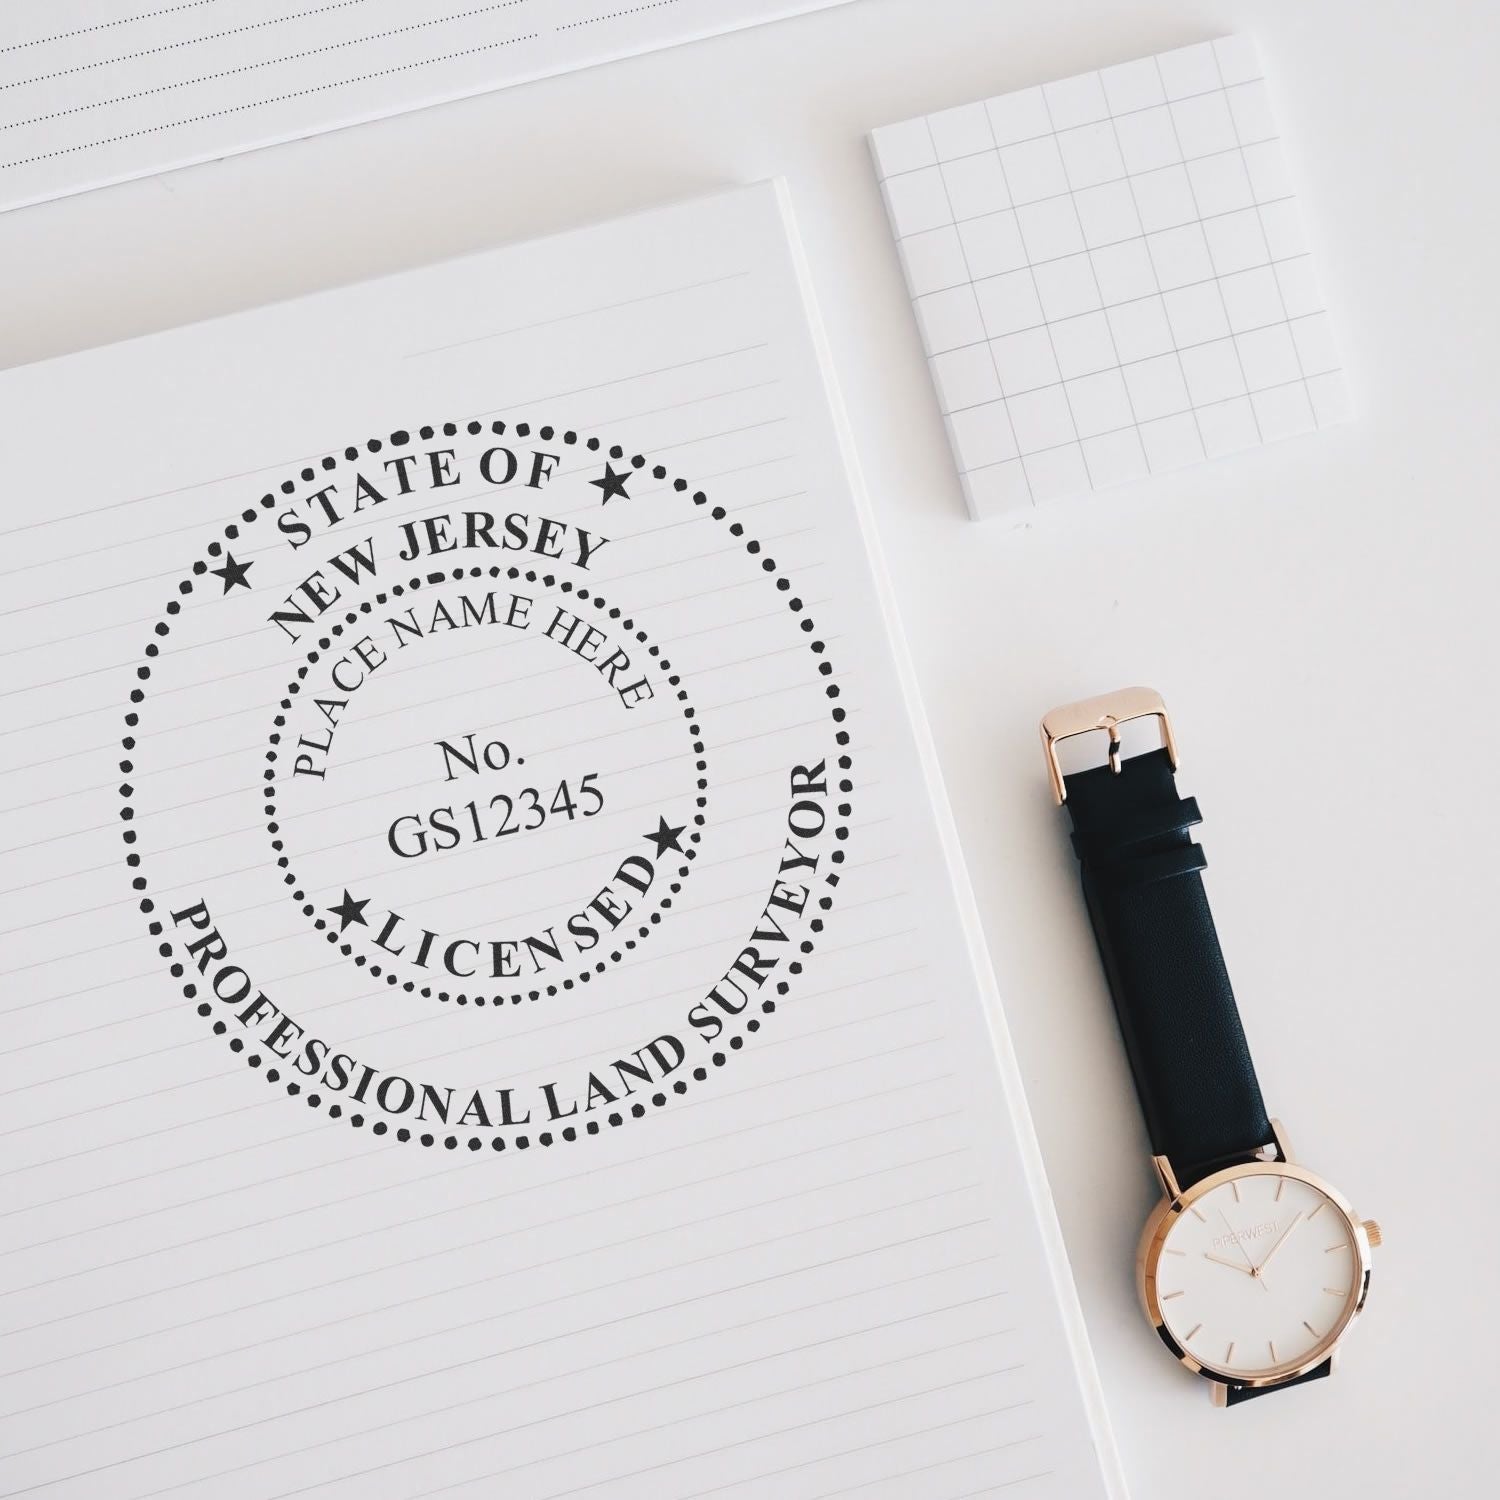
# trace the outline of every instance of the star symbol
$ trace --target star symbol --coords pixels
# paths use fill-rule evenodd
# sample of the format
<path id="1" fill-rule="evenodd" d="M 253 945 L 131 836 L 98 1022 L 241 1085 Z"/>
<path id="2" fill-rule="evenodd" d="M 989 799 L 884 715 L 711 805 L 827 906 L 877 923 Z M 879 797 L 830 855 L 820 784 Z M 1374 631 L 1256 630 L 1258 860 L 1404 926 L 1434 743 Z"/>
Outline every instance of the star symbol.
<path id="1" fill-rule="evenodd" d="M 249 588 L 247 573 L 253 562 L 237 562 L 231 553 L 225 552 L 225 567 L 208 570 L 224 580 L 224 593 L 226 594 L 236 585 Z"/>
<path id="2" fill-rule="evenodd" d="M 658 859 L 669 849 L 685 852 L 678 838 L 685 830 L 685 825 L 672 828 L 662 816 L 657 830 L 644 835 L 645 839 L 655 845 Z"/>
<path id="3" fill-rule="evenodd" d="M 350 924 L 368 925 L 363 912 L 370 898 L 355 900 L 350 892 L 345 888 L 342 902 L 327 909 L 340 917 L 340 930 L 341 934 Z"/>
<path id="4" fill-rule="evenodd" d="M 588 482 L 602 490 L 601 504 L 607 504 L 611 497 L 630 498 L 624 487 L 624 482 L 629 476 L 629 470 L 617 474 L 610 464 L 606 462 L 604 477 Z"/>

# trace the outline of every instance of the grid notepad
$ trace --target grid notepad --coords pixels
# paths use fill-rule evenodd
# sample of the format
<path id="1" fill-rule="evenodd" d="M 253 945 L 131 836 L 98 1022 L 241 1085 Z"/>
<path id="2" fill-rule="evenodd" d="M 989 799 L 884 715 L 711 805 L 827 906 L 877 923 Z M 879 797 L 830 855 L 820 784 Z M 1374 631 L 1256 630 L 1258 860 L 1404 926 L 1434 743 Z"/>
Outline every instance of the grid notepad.
<path id="1" fill-rule="evenodd" d="M 977 519 L 1168 470 L 1348 419 L 1348 390 L 1314 273 L 1255 50 L 1245 38 L 1231 36 L 877 129 L 870 138 L 881 184 L 970 510 Z"/>

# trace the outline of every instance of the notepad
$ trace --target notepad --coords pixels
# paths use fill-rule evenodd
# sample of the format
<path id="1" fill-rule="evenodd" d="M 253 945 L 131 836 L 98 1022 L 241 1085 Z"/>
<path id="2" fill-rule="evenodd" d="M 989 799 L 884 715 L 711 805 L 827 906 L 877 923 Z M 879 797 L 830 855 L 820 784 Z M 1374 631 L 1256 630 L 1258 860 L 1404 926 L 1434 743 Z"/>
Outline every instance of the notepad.
<path id="1" fill-rule="evenodd" d="M 402 0 L 134 0 L 12 0 L 0 10 L 0 210 L 162 171 L 842 3 L 832 0 L 435 0 L 421 6 Z"/>
<path id="2" fill-rule="evenodd" d="M 1260 64 L 1247 38 L 1227 37 L 881 128 L 871 138 L 878 174 L 967 502 L 975 518 L 1029 511 L 1033 504 L 1143 478 L 1348 419 L 1348 385 L 1317 281 Z"/>
<path id="3" fill-rule="evenodd" d="M 6 1488 L 66 1497 L 492 1496 L 836 1495 L 883 1483 L 922 1496 L 1119 1494 L 1093 1371 L 963 873 L 780 192 L 762 185 L 0 375 L 6 632 L 0 732 L 4 907 L 0 1442 Z"/>

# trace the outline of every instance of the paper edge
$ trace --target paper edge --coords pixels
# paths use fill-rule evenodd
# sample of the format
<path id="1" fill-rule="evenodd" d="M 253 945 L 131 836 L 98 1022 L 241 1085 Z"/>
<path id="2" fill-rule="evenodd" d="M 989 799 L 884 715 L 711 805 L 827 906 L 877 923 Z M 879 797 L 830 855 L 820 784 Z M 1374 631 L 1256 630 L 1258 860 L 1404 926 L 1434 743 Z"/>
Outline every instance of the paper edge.
<path id="1" fill-rule="evenodd" d="M 1106 1490 L 1116 1500 L 1128 1500 L 1128 1491 L 1082 1309 L 1003 1008 L 978 909 L 907 641 L 895 604 L 895 597 L 849 422 L 786 178 L 778 176 L 769 180 L 774 189 L 830 411 L 907 714 L 915 742 L 982 1003 L 1031 1200 Z"/>

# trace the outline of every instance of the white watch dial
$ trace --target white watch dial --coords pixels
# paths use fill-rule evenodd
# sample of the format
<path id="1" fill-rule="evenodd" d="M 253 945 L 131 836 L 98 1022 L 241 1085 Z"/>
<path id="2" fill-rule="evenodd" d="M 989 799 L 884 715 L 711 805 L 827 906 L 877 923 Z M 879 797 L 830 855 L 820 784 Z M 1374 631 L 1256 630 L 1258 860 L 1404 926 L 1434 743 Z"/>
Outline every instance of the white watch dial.
<path id="1" fill-rule="evenodd" d="M 1337 1204 L 1317 1187 L 1269 1166 L 1266 1170 L 1233 1178 L 1192 1199 L 1166 1233 L 1156 1266 L 1156 1288 L 1162 1320 L 1178 1344 L 1205 1368 L 1243 1379 L 1280 1376 L 1308 1363 L 1337 1337 L 1358 1307 L 1363 1269 L 1349 1221 Z"/>

